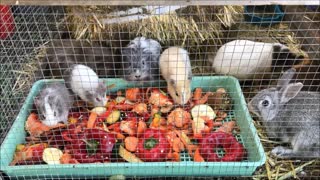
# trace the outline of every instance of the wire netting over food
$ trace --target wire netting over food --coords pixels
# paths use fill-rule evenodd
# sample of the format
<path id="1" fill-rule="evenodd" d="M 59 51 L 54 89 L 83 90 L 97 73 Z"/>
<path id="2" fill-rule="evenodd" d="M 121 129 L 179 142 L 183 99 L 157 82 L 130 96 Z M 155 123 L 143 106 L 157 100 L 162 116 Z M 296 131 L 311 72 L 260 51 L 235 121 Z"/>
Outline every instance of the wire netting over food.
<path id="1" fill-rule="evenodd" d="M 135 3 L 111 1 L 107 4 L 93 0 L 90 5 L 62 1 L 58 7 L 54 1 L 42 2 L 31 1 L 24 5 L 14 4 L 9 0 L 0 5 L 0 84 L 1 88 L 0 137 L 0 178 L 17 179 L 91 179 L 95 178 L 128 179 L 209 179 L 213 177 L 264 179 L 320 178 L 320 154 L 320 6 L 316 1 L 310 1 L 306 4 L 284 1 L 271 5 L 254 0 L 252 4 L 197 1 L 171 3 L 139 1 Z"/>

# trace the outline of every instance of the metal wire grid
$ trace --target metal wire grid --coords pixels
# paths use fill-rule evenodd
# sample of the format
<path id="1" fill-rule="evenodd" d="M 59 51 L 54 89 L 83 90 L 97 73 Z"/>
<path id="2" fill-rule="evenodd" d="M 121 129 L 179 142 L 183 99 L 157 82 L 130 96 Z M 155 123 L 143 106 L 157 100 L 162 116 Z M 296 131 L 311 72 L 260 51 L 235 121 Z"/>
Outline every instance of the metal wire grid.
<path id="1" fill-rule="evenodd" d="M 17 71 L 22 70 L 25 64 L 38 53 L 33 49 L 38 49 L 39 46 L 51 39 L 60 39 L 61 35 L 53 37 L 53 34 L 59 34 L 70 31 L 69 29 L 59 30 L 52 32 L 52 27 L 55 27 L 57 22 L 61 22 L 59 17 L 66 14 L 66 12 L 54 13 L 49 13 L 49 8 L 45 7 L 19 7 L 14 9 L 17 31 L 13 37 L 8 40 L 1 41 L 2 48 L 1 49 L 1 77 L 1 87 L 2 91 L 1 106 L 1 118 L 5 118 L 1 122 L 1 130 L 7 131 L 9 126 L 13 121 L 9 119 L 14 119 L 19 111 L 28 92 L 25 90 L 15 94 L 11 91 L 16 83 Z M 315 83 L 319 80 L 319 45 L 316 38 L 305 35 L 304 37 L 298 32 L 312 32 L 319 33 L 319 29 L 315 28 L 302 29 L 301 24 L 306 23 L 302 20 L 296 20 L 290 19 L 291 16 L 298 15 L 305 15 L 307 12 L 291 12 L 286 15 L 286 19 L 282 23 L 289 27 L 284 31 L 294 31 L 294 38 L 303 43 L 298 44 L 304 46 L 304 50 L 312 59 L 315 64 L 309 65 L 305 73 L 311 75 L 302 80 L 311 82 L 311 86 L 305 88 L 309 90 L 319 91 L 319 84 Z M 238 22 L 238 29 L 222 29 L 223 37 L 218 38 L 224 42 L 236 39 L 243 32 L 247 31 L 256 32 L 255 36 L 245 38 L 262 42 L 270 39 L 266 36 L 262 37 L 257 34 L 267 31 L 270 33 L 279 31 L 269 26 L 265 27 L 259 26 L 252 30 L 245 30 L 247 24 L 242 20 Z M 263 72 L 274 76 L 268 79 L 257 79 L 260 81 L 264 80 L 264 82 L 252 84 L 251 79 L 247 79 L 243 82 L 242 87 L 243 93 L 248 97 L 252 97 L 256 91 L 270 86 L 274 84 L 281 71 Z M 193 60 L 193 65 L 196 64 L 202 70 L 194 75 L 205 75 L 204 69 L 209 67 L 202 56 L 196 55 L 194 51 L 191 55 L 199 58 Z M 318 11 L 308 18 L 313 19 L 312 24 L 320 24 L 316 17 L 320 13 Z M 40 74 L 33 74 L 33 81 L 45 77 L 42 71 Z M 130 36 L 120 40 L 123 47 L 126 43 L 134 38 Z M 219 47 L 219 45 L 209 45 L 204 54 L 209 52 L 210 47 Z M 318 175 L 306 174 L 315 179 Z M 190 42 L 186 40 L 186 48 L 192 48 L 187 44 Z M 297 30 L 293 30 L 293 27 L 297 27 Z M 212 71 L 206 73 L 212 75 Z M 283 66 L 279 65 L 282 71 Z M 165 177 L 167 180 L 171 177 Z M 281 43 L 281 36 L 279 39 Z M 312 41 L 305 41 L 309 39 Z M 268 149 L 271 147 L 264 147 Z"/>

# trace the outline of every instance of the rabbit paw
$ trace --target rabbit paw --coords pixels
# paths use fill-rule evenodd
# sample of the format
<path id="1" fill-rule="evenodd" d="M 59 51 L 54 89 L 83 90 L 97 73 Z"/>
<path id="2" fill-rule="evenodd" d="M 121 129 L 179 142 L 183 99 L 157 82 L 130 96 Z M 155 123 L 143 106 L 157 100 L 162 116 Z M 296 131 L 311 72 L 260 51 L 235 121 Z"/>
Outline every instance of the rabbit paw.
<path id="1" fill-rule="evenodd" d="M 294 150 L 290 149 L 280 146 L 278 146 L 274 148 L 271 152 L 271 154 L 272 154 L 277 157 L 282 158 L 287 158 L 292 156 L 293 152 L 293 151 Z"/>

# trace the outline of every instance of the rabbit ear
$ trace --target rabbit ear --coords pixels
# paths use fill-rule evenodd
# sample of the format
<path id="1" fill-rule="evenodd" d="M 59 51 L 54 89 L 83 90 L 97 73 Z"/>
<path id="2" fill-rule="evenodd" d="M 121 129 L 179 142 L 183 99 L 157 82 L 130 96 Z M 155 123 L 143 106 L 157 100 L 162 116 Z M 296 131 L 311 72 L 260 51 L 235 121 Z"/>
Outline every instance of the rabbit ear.
<path id="1" fill-rule="evenodd" d="M 292 99 L 293 98 L 299 93 L 303 86 L 303 84 L 299 82 L 300 83 L 295 83 L 289 84 L 286 86 L 282 88 L 281 87 L 280 94 L 280 103 L 285 103 Z"/>
<path id="2" fill-rule="evenodd" d="M 278 79 L 277 88 L 279 90 L 289 84 L 290 81 L 293 77 L 296 71 L 294 68 L 291 68 L 289 69 L 285 72 L 283 74 L 279 80 Z"/>

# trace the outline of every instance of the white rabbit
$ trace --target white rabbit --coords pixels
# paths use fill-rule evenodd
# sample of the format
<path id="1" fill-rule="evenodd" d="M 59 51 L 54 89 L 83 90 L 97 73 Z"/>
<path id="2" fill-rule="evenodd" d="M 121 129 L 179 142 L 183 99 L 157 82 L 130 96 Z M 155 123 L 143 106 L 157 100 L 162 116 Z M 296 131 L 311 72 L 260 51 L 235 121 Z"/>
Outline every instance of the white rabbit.
<path id="1" fill-rule="evenodd" d="M 170 95 L 173 99 L 175 103 L 182 104 L 186 104 L 189 100 L 191 96 L 191 83 L 192 75 L 190 59 L 187 51 L 181 48 L 177 47 L 170 47 L 161 54 L 159 63 L 161 74 L 166 81 L 168 87 L 168 91 Z"/>

